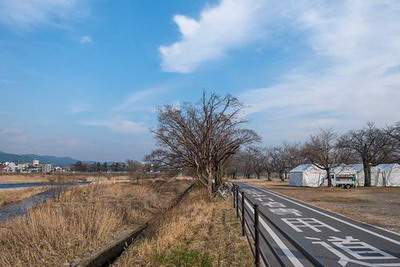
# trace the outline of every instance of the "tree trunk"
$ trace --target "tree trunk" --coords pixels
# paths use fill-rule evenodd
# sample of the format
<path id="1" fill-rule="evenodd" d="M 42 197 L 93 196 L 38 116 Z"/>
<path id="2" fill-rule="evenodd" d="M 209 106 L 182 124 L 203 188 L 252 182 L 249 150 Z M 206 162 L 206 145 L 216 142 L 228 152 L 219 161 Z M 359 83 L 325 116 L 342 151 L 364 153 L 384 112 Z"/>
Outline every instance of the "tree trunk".
<path id="1" fill-rule="evenodd" d="M 271 173 L 269 172 L 267 172 L 267 180 L 270 181 L 271 181 Z"/>
<path id="2" fill-rule="evenodd" d="M 209 177 L 207 186 L 208 188 L 209 195 L 212 196 L 213 192 L 213 187 L 212 178 Z"/>
<path id="3" fill-rule="evenodd" d="M 260 173 L 256 173 L 257 179 L 260 179 Z"/>
<path id="4" fill-rule="evenodd" d="M 332 181 L 330 174 L 330 168 L 328 168 L 330 167 L 326 168 L 327 177 L 328 181 L 328 187 L 332 187 L 333 186 Z"/>
<path id="5" fill-rule="evenodd" d="M 209 195 L 212 196 L 214 188 L 214 177 L 212 169 L 213 168 L 209 166 L 206 168 L 207 178 L 207 184 Z"/>
<path id="6" fill-rule="evenodd" d="M 371 167 L 368 161 L 367 160 L 363 160 L 364 176 L 364 186 L 369 187 L 371 186 Z"/>
<path id="7" fill-rule="evenodd" d="M 286 180 L 284 178 L 283 172 L 279 172 L 279 177 L 281 180 L 282 181 Z"/>

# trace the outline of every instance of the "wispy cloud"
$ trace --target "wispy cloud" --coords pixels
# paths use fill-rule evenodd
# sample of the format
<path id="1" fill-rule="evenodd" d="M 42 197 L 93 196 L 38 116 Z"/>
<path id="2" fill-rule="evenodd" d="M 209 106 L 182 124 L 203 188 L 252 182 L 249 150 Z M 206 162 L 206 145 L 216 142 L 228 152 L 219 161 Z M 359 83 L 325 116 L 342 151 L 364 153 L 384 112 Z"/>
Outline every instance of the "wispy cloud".
<path id="1" fill-rule="evenodd" d="M 90 104 L 86 103 L 74 103 L 68 106 L 68 113 L 73 114 L 77 114 L 85 112 L 90 111 L 92 107 Z"/>
<path id="2" fill-rule="evenodd" d="M 83 125 L 89 126 L 102 127 L 107 128 L 114 132 L 124 134 L 135 134 L 148 132 L 148 127 L 141 123 L 132 121 L 129 120 L 116 118 L 116 119 L 103 120 L 95 121 L 84 121 L 80 123 Z"/>
<path id="3" fill-rule="evenodd" d="M 266 0 L 222 0 L 218 5 L 205 8 L 201 13 L 198 20 L 182 15 L 174 15 L 174 21 L 178 27 L 181 34 L 181 40 L 166 46 L 159 47 L 162 59 L 162 70 L 169 72 L 189 73 L 193 71 L 205 62 L 223 57 L 227 52 L 260 38 L 265 14 Z"/>
<path id="4" fill-rule="evenodd" d="M 43 25 L 48 25 L 59 26 L 73 18 L 80 17 L 86 15 L 87 11 L 83 3 L 87 1 L 67 0 L 0 0 L 0 23 L 1 23 L 13 29 L 22 30 L 31 29 Z"/>
<path id="5" fill-rule="evenodd" d="M 88 45 L 92 43 L 93 41 L 91 36 L 87 35 L 83 36 L 80 38 L 80 43 L 83 45 Z"/>
<path id="6" fill-rule="evenodd" d="M 154 101 L 159 99 L 160 95 L 164 94 L 165 92 L 173 90 L 172 88 L 162 87 L 164 86 L 159 86 L 148 89 L 134 92 L 121 101 L 122 102 L 112 108 L 112 112 L 117 113 L 122 113 L 136 111 L 141 111 L 150 112 L 154 110 Z"/>
<path id="7" fill-rule="evenodd" d="M 275 85 L 246 91 L 241 95 L 241 99 L 248 104 L 247 115 L 258 114 L 254 118 L 258 125 L 265 125 L 264 131 L 274 132 L 276 128 L 285 128 L 281 136 L 295 134 L 302 136 L 313 127 L 330 126 L 344 130 L 359 126 L 367 121 L 372 120 L 383 125 L 397 120 L 400 112 L 400 107 L 397 103 L 400 96 L 400 72 L 393 71 L 400 62 L 400 28 L 396 26 L 400 23 L 400 3 L 396 1 L 386 1 L 339 1 L 329 2 L 316 6 L 309 2 L 296 12 L 296 23 L 292 24 L 295 30 L 306 33 L 307 42 L 314 52 L 313 57 L 314 61 L 319 62 L 319 66 L 313 69 L 298 69 L 281 77 L 281 81 Z"/>

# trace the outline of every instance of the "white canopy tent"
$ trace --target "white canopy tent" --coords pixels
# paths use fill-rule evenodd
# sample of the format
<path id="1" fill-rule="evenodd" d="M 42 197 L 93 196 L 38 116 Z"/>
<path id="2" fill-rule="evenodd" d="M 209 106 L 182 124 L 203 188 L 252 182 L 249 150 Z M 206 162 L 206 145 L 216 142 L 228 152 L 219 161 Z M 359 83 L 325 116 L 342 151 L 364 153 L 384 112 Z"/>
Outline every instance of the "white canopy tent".
<path id="1" fill-rule="evenodd" d="M 326 172 L 324 171 L 312 164 L 302 164 L 293 169 L 289 172 L 289 182 L 288 180 L 289 185 L 295 186 L 318 187 L 324 184 L 326 177 Z"/>
<path id="2" fill-rule="evenodd" d="M 381 164 L 376 167 L 376 172 L 371 174 L 371 185 L 374 186 L 400 186 L 400 165 L 396 163 L 391 163 L 393 164 Z"/>

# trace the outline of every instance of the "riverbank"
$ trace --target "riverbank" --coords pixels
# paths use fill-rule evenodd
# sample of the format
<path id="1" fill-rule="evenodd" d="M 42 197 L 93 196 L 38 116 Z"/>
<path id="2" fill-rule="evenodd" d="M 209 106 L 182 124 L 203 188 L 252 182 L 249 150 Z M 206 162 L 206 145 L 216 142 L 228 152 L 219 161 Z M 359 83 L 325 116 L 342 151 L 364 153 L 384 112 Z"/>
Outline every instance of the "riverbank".
<path id="1" fill-rule="evenodd" d="M 22 200 L 42 192 L 46 190 L 46 187 L 34 187 L 36 188 L 20 189 L 8 189 L 0 190 L 0 208 L 10 204 L 15 203 Z"/>
<path id="2" fill-rule="evenodd" d="M 111 240 L 121 231 L 129 227 L 142 224 L 155 214 L 168 206 L 172 199 L 189 185 L 189 181 L 158 181 L 154 182 L 148 181 L 139 184 L 129 183 L 107 184 L 108 185 L 96 184 L 78 188 L 64 192 L 58 197 L 30 210 L 25 216 L 19 217 L 0 224 L 0 266 L 58 266 L 72 262 L 77 262 L 81 258 L 91 253 Z"/>

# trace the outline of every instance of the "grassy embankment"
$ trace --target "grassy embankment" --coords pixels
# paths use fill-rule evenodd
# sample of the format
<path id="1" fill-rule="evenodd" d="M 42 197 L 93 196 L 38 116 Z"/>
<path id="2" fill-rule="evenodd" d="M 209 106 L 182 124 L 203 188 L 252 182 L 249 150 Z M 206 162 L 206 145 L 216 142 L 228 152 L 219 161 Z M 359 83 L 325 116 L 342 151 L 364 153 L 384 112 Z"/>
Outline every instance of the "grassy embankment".
<path id="1" fill-rule="evenodd" d="M 138 185 L 133 184 L 93 185 L 65 192 L 58 198 L 33 209 L 26 215 L 0 224 L 0 266 L 58 266 L 78 260 L 110 242 L 120 231 L 143 223 L 161 210 L 167 207 L 173 198 L 188 186 L 189 182 L 185 181 L 163 182 L 159 181 L 154 183 L 148 182 Z"/>
<path id="2" fill-rule="evenodd" d="M 289 186 L 287 182 L 258 180 L 253 179 L 251 180 L 242 180 L 242 181 L 267 188 L 286 195 L 309 203 L 328 210 L 342 214 L 356 220 L 386 228 L 400 233 L 400 187 L 360 187 L 353 189 L 347 189 L 322 187 L 318 188 L 297 187 Z"/>
<path id="3" fill-rule="evenodd" d="M 9 204 L 20 201 L 24 199 L 44 191 L 47 189 L 44 187 L 37 187 L 39 188 L 19 189 L 14 189 L 0 190 L 0 207 L 2 207 Z"/>
<path id="4" fill-rule="evenodd" d="M 145 240 L 136 245 L 129 248 L 114 265 L 116 266 L 231 266 L 253 266 L 252 257 L 249 246 L 245 237 L 241 237 L 240 224 L 236 217 L 230 200 L 218 201 L 209 199 L 205 190 L 198 189 L 189 194 L 189 196 L 167 215 L 166 219 L 161 222 L 153 228 L 153 233 L 152 237 Z"/>

